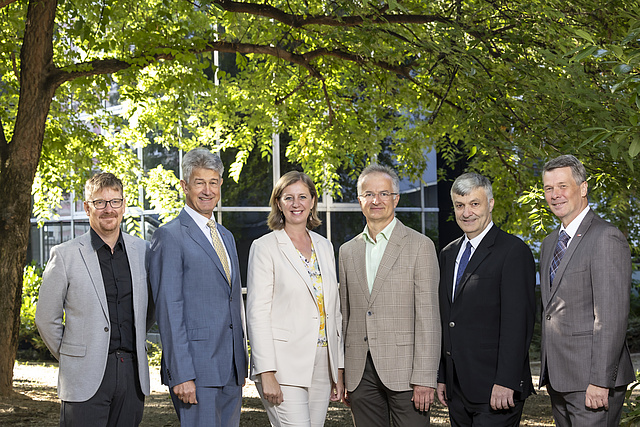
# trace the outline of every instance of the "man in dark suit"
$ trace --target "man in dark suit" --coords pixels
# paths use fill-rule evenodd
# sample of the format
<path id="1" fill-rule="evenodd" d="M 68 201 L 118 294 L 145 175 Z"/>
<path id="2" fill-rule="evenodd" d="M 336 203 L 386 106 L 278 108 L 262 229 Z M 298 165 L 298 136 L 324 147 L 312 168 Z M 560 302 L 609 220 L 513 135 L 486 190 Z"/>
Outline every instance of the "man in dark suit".
<path id="1" fill-rule="evenodd" d="M 629 309 L 631 277 L 631 262 L 629 246 L 625 237 L 618 229 L 592 212 L 588 206 L 586 172 L 582 163 L 572 155 L 564 155 L 548 161 L 543 168 L 543 190 L 551 211 L 562 221 L 560 227 L 552 232 L 542 243 L 540 267 L 542 304 L 543 308 L 542 325 L 541 385 L 546 385 L 551 398 L 553 413 L 557 426 L 618 426 L 620 419 L 627 385 L 636 379 L 625 339 Z"/>
<path id="2" fill-rule="evenodd" d="M 485 177 L 474 173 L 465 173 L 454 181 L 451 193 L 457 223 L 465 234 L 445 247 L 440 254 L 440 281 L 439 294 L 443 342 L 437 389 L 439 401 L 448 407 L 452 426 L 519 426 L 525 399 L 533 391 L 528 354 L 533 331 L 535 306 L 535 263 L 530 249 L 522 240 L 503 231 L 493 224 L 491 214 L 494 204 L 491 182 Z"/>
<path id="3" fill-rule="evenodd" d="M 183 178 L 181 185 L 186 197 L 186 205 L 177 218 L 155 231 L 152 240 L 149 275 L 157 310 L 157 318 L 163 346 L 162 367 L 162 382 L 167 385 L 182 426 L 238 426 L 242 399 L 242 386 L 248 370 L 245 342 L 244 317 L 239 266 L 234 238 L 228 230 L 215 222 L 212 213 L 219 199 L 224 167 L 218 156 L 203 148 L 195 148 L 183 157 Z"/>

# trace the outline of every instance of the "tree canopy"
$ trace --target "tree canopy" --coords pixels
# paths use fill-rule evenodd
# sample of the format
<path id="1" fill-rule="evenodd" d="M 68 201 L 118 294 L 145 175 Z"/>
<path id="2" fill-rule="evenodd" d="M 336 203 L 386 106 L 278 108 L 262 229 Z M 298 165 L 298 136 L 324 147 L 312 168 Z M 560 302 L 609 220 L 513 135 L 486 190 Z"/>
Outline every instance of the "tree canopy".
<path id="1" fill-rule="evenodd" d="M 114 171 L 131 183 L 144 179 L 157 186 L 151 203 L 162 204 L 176 179 L 161 168 L 144 177 L 130 147 L 153 143 L 186 149 L 199 145 L 216 145 L 236 153 L 229 171 L 233 179 L 242 179 L 242 167 L 251 152 L 270 157 L 272 133 L 287 133 L 292 141 L 287 150 L 288 160 L 298 163 L 322 185 L 339 194 L 340 173 L 355 174 L 388 145 L 402 175 L 418 178 L 425 166 L 424 150 L 435 148 L 443 159 L 442 170 L 461 159 L 493 180 L 496 203 L 495 219 L 502 227 L 537 239 L 552 220 L 542 205 L 539 170 L 548 158 L 569 152 L 582 159 L 591 175 L 592 197 L 606 217 L 615 221 L 630 237 L 636 233 L 638 171 L 635 165 L 640 148 L 638 74 L 640 9 L 635 1 L 556 0 L 506 1 L 343 0 L 339 1 L 278 0 L 257 1 L 199 0 L 5 0 L 0 2 L 0 100 L 0 241 L 0 290 L 9 297 L 0 307 L 6 325 L 0 328 L 2 348 L 15 349 L 21 275 L 27 243 L 31 190 L 36 213 L 43 215 L 58 202 L 62 190 L 78 189 L 93 169 Z M 0 394 L 9 389 L 14 356 L 0 362 Z M 215 67 L 213 57 L 222 54 L 222 67 Z M 118 115 L 105 106 L 119 104 Z"/>

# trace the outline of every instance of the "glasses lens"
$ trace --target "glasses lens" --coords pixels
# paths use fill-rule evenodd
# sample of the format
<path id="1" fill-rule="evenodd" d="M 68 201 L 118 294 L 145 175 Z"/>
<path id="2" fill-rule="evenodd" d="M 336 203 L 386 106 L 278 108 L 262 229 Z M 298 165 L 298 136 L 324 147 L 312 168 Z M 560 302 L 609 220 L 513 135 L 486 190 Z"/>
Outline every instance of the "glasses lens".
<path id="1" fill-rule="evenodd" d="M 112 199 L 110 202 L 112 208 L 120 208 L 123 204 L 123 199 Z"/>

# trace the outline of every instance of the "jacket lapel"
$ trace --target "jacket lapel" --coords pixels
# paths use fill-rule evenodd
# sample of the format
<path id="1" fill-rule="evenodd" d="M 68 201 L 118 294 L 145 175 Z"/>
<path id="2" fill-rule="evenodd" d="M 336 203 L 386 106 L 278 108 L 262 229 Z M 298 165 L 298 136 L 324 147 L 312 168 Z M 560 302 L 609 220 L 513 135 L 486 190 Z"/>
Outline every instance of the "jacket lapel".
<path id="1" fill-rule="evenodd" d="M 548 245 L 548 248 L 542 252 L 542 257 L 540 263 L 540 275 L 541 293 L 541 297 L 546 307 L 550 297 L 550 265 L 558 238 L 559 232 L 559 228 L 557 228 L 545 238 L 545 245 Z"/>
<path id="2" fill-rule="evenodd" d="M 398 220 L 396 220 L 396 224 L 392 232 L 381 260 L 378 269 L 372 289 L 371 293 L 370 304 L 374 301 L 376 297 L 387 280 L 390 273 L 406 242 L 405 238 L 407 233 L 404 225 Z M 366 283 L 366 270 L 365 273 L 365 285 Z"/>
<path id="3" fill-rule="evenodd" d="M 450 304 L 452 301 L 452 295 L 454 283 L 455 263 L 458 254 L 461 246 L 464 241 L 464 235 L 455 242 L 453 247 L 448 253 L 446 261 L 447 269 L 445 272 L 445 281 L 444 285 L 447 292 L 448 300 Z"/>
<path id="4" fill-rule="evenodd" d="M 210 242 L 208 241 L 203 232 L 197 225 L 187 212 L 183 209 L 179 216 L 181 225 L 185 228 L 186 234 L 198 244 L 210 258 L 226 280 L 226 274 L 219 258 Z"/>
<path id="5" fill-rule="evenodd" d="M 492 251 L 492 246 L 494 245 L 496 237 L 498 233 L 498 228 L 494 224 L 475 250 L 467 265 L 459 284 L 456 288 L 454 303 L 456 298 L 461 294 L 469 279 L 484 260 Z"/>
<path id="6" fill-rule="evenodd" d="M 284 230 L 284 229 L 280 230 L 276 230 L 275 235 L 278 242 L 278 247 L 281 252 L 301 278 L 303 280 L 317 305 L 317 302 L 315 296 L 315 291 L 308 272 L 301 259 L 296 248 L 291 240 Z"/>
<path id="7" fill-rule="evenodd" d="M 126 252 L 129 263 L 132 281 L 133 304 L 134 308 L 134 317 L 137 318 L 140 314 L 140 303 L 143 301 L 139 298 L 140 286 L 146 286 L 142 279 L 142 270 L 144 268 L 144 261 L 140 259 L 140 252 L 138 248 L 137 242 L 133 237 L 126 233 L 122 233 L 124 243 L 125 243 Z"/>
<path id="8" fill-rule="evenodd" d="M 570 260 L 580 245 L 583 237 L 588 231 L 595 215 L 593 211 L 589 210 L 572 239 L 559 265 L 555 275 L 554 280 L 551 286 L 550 298 L 553 297 L 562 281 L 562 277 Z M 553 244 L 553 249 L 551 253 L 555 250 L 555 246 L 557 241 L 557 236 Z M 547 266 L 547 275 L 549 270 Z"/>
<path id="9" fill-rule="evenodd" d="M 87 231 L 79 240 L 79 248 L 80 254 L 99 301 L 106 320 L 109 321 L 109 314 L 105 289 L 100 266 L 97 254 L 91 244 L 91 233 Z"/>
<path id="10" fill-rule="evenodd" d="M 368 302 L 370 299 L 370 294 L 368 286 L 366 264 L 366 245 L 363 232 L 355 238 L 353 256 L 353 267 L 361 289 L 361 291 L 367 300 Z"/>

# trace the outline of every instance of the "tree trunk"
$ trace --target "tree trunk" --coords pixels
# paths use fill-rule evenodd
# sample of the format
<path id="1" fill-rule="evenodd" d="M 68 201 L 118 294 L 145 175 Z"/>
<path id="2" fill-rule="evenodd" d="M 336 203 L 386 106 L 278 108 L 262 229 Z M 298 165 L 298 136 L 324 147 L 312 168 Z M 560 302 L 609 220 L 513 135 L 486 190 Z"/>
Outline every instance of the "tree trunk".
<path id="1" fill-rule="evenodd" d="M 10 142 L 0 144 L 0 198 L 3 202 L 0 208 L 0 349 L 0 395 L 9 395 L 12 391 L 13 366 L 15 362 L 19 331 L 23 272 L 30 228 L 31 190 L 41 153 L 47 115 L 56 86 L 50 77 L 54 69 L 52 36 L 57 0 L 31 0 L 28 7 L 24 37 L 20 58 L 20 94 L 14 132 Z"/>

